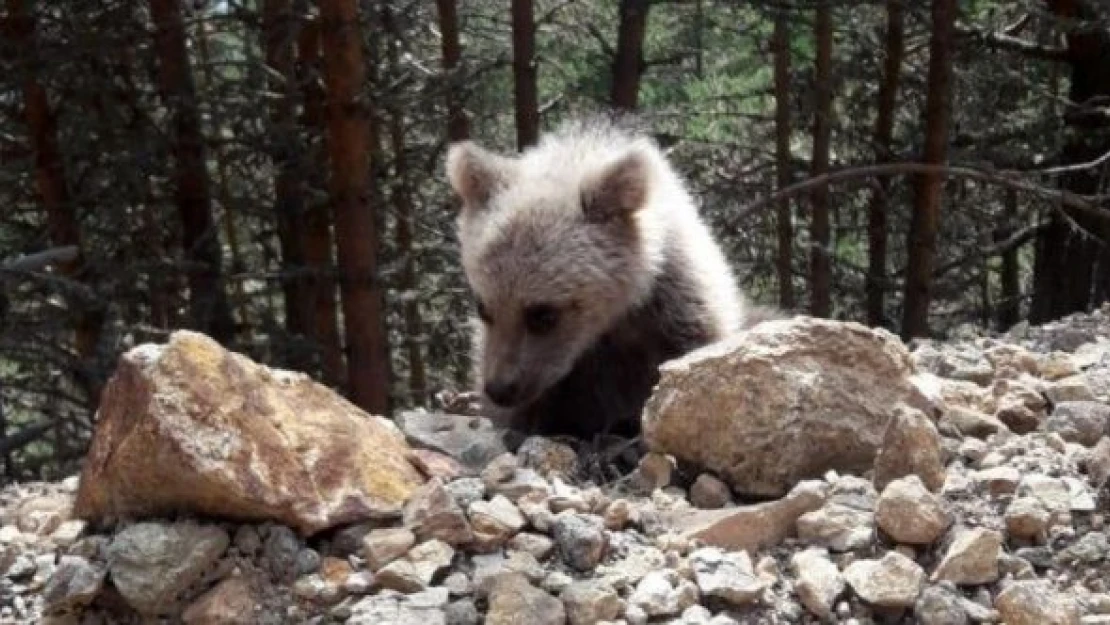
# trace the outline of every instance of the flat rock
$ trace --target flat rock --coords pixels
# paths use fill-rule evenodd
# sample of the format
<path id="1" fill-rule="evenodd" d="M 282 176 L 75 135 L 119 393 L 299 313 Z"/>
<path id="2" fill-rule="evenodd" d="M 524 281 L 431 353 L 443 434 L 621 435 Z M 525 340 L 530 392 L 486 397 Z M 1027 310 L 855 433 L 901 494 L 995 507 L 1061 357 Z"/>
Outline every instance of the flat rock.
<path id="1" fill-rule="evenodd" d="M 499 578 L 493 586 L 489 596 L 489 606 L 485 621 L 486 625 L 516 625 L 520 623 L 526 623 L 538 625 L 563 625 L 568 618 L 562 601 L 535 587 L 524 576 L 517 574 L 508 574 Z"/>
<path id="2" fill-rule="evenodd" d="M 625 606 L 615 590 L 605 582 L 596 580 L 584 580 L 572 583 L 563 590 L 560 596 L 565 608 L 571 625 L 592 625 L 600 621 L 615 620 L 623 614 Z"/>
<path id="3" fill-rule="evenodd" d="M 51 614 L 88 606 L 96 597 L 103 585 L 106 573 L 104 568 L 94 565 L 82 557 L 64 554 L 43 590 L 44 612 Z"/>
<path id="4" fill-rule="evenodd" d="M 998 559 L 1000 555 L 1003 538 L 1000 532 L 984 528 L 975 528 L 961 532 L 955 538 L 931 577 L 933 581 L 946 580 L 958 585 L 976 585 L 994 582 L 999 578 Z"/>
<path id="5" fill-rule="evenodd" d="M 475 540 L 486 549 L 501 546 L 524 527 L 527 521 L 516 505 L 503 495 L 496 495 L 493 499 L 486 501 L 477 501 L 471 504 L 468 513 Z"/>
<path id="6" fill-rule="evenodd" d="M 798 517 L 821 507 L 826 499 L 828 487 L 823 481 L 807 480 L 797 485 L 784 497 L 776 501 L 716 510 L 704 510 L 690 509 L 675 511 L 661 516 L 664 523 L 675 532 L 686 539 L 696 539 L 707 545 L 720 547 L 725 549 L 755 551 L 779 544 L 788 537 L 795 535 L 795 527 Z"/>
<path id="7" fill-rule="evenodd" d="M 307 534 L 370 518 L 394 516 L 423 479 L 405 457 L 409 449 L 400 431 L 387 419 L 369 415 L 308 376 L 266 368 L 200 334 L 185 330 L 172 333 L 166 345 L 143 344 L 125 353 L 102 395 L 94 435 L 82 472 L 74 509 L 75 516 L 89 520 L 162 516 L 183 512 L 248 521 L 275 520 Z"/>
<path id="8" fill-rule="evenodd" d="M 222 625 L 250 625 L 264 621 L 255 610 L 261 604 L 253 584 L 243 576 L 234 576 L 223 580 L 214 587 L 206 592 L 189 605 L 182 614 L 182 622 L 186 625 L 204 625 L 215 623 Z"/>
<path id="9" fill-rule="evenodd" d="M 352 605 L 350 609 L 351 613 L 346 621 L 347 625 L 447 625 L 446 610 L 448 598 L 447 590 L 439 587 L 407 595 L 388 590 L 365 597 Z"/>
<path id="10" fill-rule="evenodd" d="M 865 601 L 875 606 L 895 608 L 904 608 L 913 606 L 924 585 L 926 577 L 925 572 L 914 561 L 895 551 L 890 551 L 878 560 L 858 560 L 847 567 L 844 572 L 844 578 L 858 596 Z"/>
<path id="11" fill-rule="evenodd" d="M 362 553 L 371 571 L 376 571 L 393 561 L 403 556 L 412 548 L 416 541 L 414 533 L 406 528 L 382 528 L 369 531 L 362 540 L 363 546 Z"/>
<path id="12" fill-rule="evenodd" d="M 164 613 L 173 609 L 178 595 L 202 576 L 226 550 L 230 543 L 229 535 L 219 527 L 188 522 L 180 522 L 175 524 L 141 523 L 129 526 L 116 535 L 108 547 L 107 556 L 112 582 L 127 602 L 140 613 L 152 615 Z"/>
<path id="13" fill-rule="evenodd" d="M 719 598 L 735 606 L 742 606 L 757 600 L 767 586 L 766 582 L 757 576 L 746 551 L 726 552 L 716 547 L 709 547 L 696 550 L 690 554 L 689 560 L 693 570 L 695 580 L 703 596 Z"/>
<path id="14" fill-rule="evenodd" d="M 1057 591 L 1050 582 L 1037 580 L 1011 582 L 995 597 L 995 606 L 1006 625 L 1078 625 L 1080 621 L 1079 612 L 1074 600 Z"/>
<path id="15" fill-rule="evenodd" d="M 495 427 L 488 418 L 434 412 L 402 411 L 396 415 L 396 423 L 412 446 L 435 450 L 452 458 L 473 470 L 481 470 L 493 459 L 507 451 L 503 440 L 504 430 Z"/>
<path id="16" fill-rule="evenodd" d="M 1094 446 L 1110 429 L 1110 406 L 1099 402 L 1091 401 L 1067 401 L 1056 405 L 1044 424 L 1044 430 L 1057 433 L 1066 441 L 1088 446 Z"/>

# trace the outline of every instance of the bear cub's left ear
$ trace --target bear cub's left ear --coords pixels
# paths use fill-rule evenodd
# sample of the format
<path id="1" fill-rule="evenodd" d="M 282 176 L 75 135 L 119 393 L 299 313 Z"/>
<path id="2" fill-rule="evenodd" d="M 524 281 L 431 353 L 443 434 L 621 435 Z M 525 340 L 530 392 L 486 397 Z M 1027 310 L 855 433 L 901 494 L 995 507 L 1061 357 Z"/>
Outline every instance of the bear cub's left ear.
<path id="1" fill-rule="evenodd" d="M 582 208 L 587 220 L 594 223 L 603 223 L 618 219 L 626 218 L 642 208 L 646 203 L 650 187 L 650 169 L 648 156 L 639 149 L 634 149 L 605 168 L 594 178 L 585 182 L 582 191 Z"/>
<path id="2" fill-rule="evenodd" d="M 482 207 L 498 192 L 508 186 L 515 172 L 515 162 L 485 149 L 470 141 L 463 141 L 450 145 L 446 160 L 447 175 L 453 190 L 464 200 L 464 210 Z"/>

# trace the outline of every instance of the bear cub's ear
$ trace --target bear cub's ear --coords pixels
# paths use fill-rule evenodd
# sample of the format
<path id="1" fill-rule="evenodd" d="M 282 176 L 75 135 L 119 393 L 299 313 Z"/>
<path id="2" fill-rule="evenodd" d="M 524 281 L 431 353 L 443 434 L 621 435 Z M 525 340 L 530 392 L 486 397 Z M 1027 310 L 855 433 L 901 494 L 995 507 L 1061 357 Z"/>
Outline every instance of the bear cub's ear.
<path id="1" fill-rule="evenodd" d="M 587 181 L 582 190 L 582 207 L 587 220 L 594 223 L 602 223 L 627 217 L 639 210 L 646 204 L 650 187 L 650 168 L 648 158 L 641 150 L 635 149 L 608 166 L 592 179 Z"/>
<path id="2" fill-rule="evenodd" d="M 462 141 L 451 145 L 448 150 L 446 166 L 449 181 L 453 189 L 463 200 L 465 209 L 479 208 L 489 201 L 498 191 L 506 187 L 511 179 L 515 168 L 515 163 L 509 159 L 491 152 L 470 141 Z"/>

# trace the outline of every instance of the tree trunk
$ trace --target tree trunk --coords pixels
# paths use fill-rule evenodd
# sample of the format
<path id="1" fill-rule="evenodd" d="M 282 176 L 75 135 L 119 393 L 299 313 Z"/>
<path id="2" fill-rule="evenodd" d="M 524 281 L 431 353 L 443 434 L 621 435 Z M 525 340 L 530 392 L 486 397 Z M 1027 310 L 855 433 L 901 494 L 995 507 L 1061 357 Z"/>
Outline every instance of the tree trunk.
<path id="1" fill-rule="evenodd" d="M 832 111 L 832 24 L 831 5 L 829 0 L 818 0 L 814 29 L 816 52 L 814 75 L 814 87 L 815 95 L 811 175 L 815 177 L 825 175 L 829 172 Z M 820 185 L 811 194 L 812 209 L 811 224 L 811 314 L 818 317 L 828 317 L 831 309 L 831 264 L 830 253 L 829 192 L 828 185 Z"/>
<path id="2" fill-rule="evenodd" d="M 1020 248 L 1015 246 L 1005 251 L 1001 256 L 1000 281 L 1000 297 L 996 309 L 996 322 L 1000 331 L 1004 331 L 1020 321 L 1020 301 L 1021 297 L 1018 252 Z M 1012 235 L 1018 216 L 1018 198 L 1017 191 L 1011 189 L 1006 192 L 1004 221 L 1005 226 L 995 232 L 995 242 L 1005 241 Z"/>
<path id="3" fill-rule="evenodd" d="M 465 110 L 461 86 L 463 77 L 459 75 L 461 59 L 461 50 L 456 0 L 436 0 L 441 36 L 442 64 L 447 83 L 446 91 L 447 129 L 448 138 L 452 143 L 469 139 L 469 123 Z"/>
<path id="4" fill-rule="evenodd" d="M 537 73 L 535 54 L 535 29 L 533 0 L 512 0 L 511 8 L 514 83 L 517 141 L 518 149 L 521 150 L 536 143 L 539 132 L 539 123 Z"/>
<path id="5" fill-rule="evenodd" d="M 304 298 L 309 308 L 309 330 L 319 352 L 321 370 L 324 381 L 333 387 L 342 389 L 347 381 L 346 368 L 339 333 L 332 233 L 331 229 L 333 214 L 329 202 L 316 200 L 306 203 L 303 219 L 302 247 L 307 275 Z M 297 50 L 301 75 L 297 77 L 303 93 L 304 107 L 303 125 L 307 130 L 309 141 L 300 174 L 312 190 L 326 187 L 323 171 L 327 156 L 322 137 L 325 120 L 324 103 L 324 91 L 321 85 L 320 24 L 317 19 L 305 19 L 298 35 Z"/>
<path id="6" fill-rule="evenodd" d="M 915 181 L 915 197 L 907 243 L 908 261 L 906 275 L 902 332 L 904 338 L 925 336 L 929 333 L 928 315 L 930 303 L 944 178 L 939 173 L 918 175 Z M 953 59 L 954 27 L 957 9 L 956 0 L 932 0 L 932 32 L 930 44 L 930 56 L 927 81 L 924 162 L 933 165 L 942 165 L 946 163 L 953 73 Z"/>
<path id="7" fill-rule="evenodd" d="M 389 126 L 390 142 L 394 158 L 392 201 L 396 218 L 395 233 L 395 244 L 402 263 L 397 287 L 403 303 L 405 346 L 408 358 L 410 402 L 418 406 L 425 404 L 427 399 L 426 367 L 422 344 L 425 333 L 420 311 L 420 290 L 417 251 L 413 244 L 413 229 L 415 214 L 406 148 L 404 107 L 401 98 L 391 98 Z M 387 55 L 392 80 L 400 74 L 399 52 L 400 33 L 388 4 L 383 6 L 383 23 L 390 34 Z"/>
<path id="8" fill-rule="evenodd" d="M 34 157 L 35 186 L 45 211 L 48 239 L 52 246 L 75 246 L 79 252 L 71 261 L 58 263 L 60 274 L 76 281 L 87 279 L 83 274 L 85 261 L 79 222 L 69 191 L 65 170 L 58 142 L 56 117 L 50 106 L 47 91 L 35 74 L 37 62 L 27 63 L 22 86 L 24 120 L 28 127 L 30 144 Z M 66 299 L 74 326 L 74 347 L 78 360 L 74 374 L 88 396 L 90 408 L 98 406 L 102 380 L 94 373 L 96 351 L 102 332 L 105 311 L 102 303 L 93 300 L 92 293 L 73 291 Z M 14 44 L 17 55 L 21 51 L 34 61 L 36 57 L 35 27 L 34 18 L 24 0 L 8 0 L 7 38 Z"/>
<path id="9" fill-rule="evenodd" d="M 235 329 L 223 284 L 219 236 L 214 224 L 206 165 L 205 151 L 196 99 L 196 91 L 187 54 L 181 8 L 178 0 L 150 0 L 151 15 L 156 29 L 155 50 L 158 57 L 158 81 L 160 94 L 172 116 L 175 159 L 174 181 L 176 189 L 176 201 L 182 223 L 182 241 L 185 254 L 190 295 L 190 313 L 193 325 L 221 343 L 230 344 L 234 337 Z"/>
<path id="10" fill-rule="evenodd" d="M 649 6 L 648 0 L 620 0 L 618 38 L 616 53 L 612 66 L 611 104 L 618 109 L 632 110 L 637 107 L 638 95 L 644 64 L 642 51 L 646 28 Z"/>
<path id="11" fill-rule="evenodd" d="M 1053 211 L 1049 217 L 1049 225 L 1040 234 L 1037 241 L 1033 299 L 1030 312 L 1030 322 L 1041 323 L 1075 312 L 1086 310 L 1092 303 L 1104 301 L 1110 293 L 1110 247 L 1097 239 L 1110 240 L 1110 228 L 1101 220 L 1062 208 L 1064 213 Z M 1084 0 L 1046 0 L 1049 9 L 1066 27 L 1068 22 L 1074 23 L 1066 33 L 1067 61 L 1071 70 L 1070 90 L 1064 116 L 1067 133 L 1060 160 L 1065 164 L 1078 164 L 1092 161 L 1110 151 L 1110 126 L 1103 111 L 1110 94 L 1110 31 L 1099 19 L 1099 12 Z M 1110 165 L 1093 168 L 1087 167 L 1068 172 L 1061 177 L 1059 185 L 1068 192 L 1087 195 L 1104 192 L 1105 178 L 1110 172 Z"/>
<path id="12" fill-rule="evenodd" d="M 343 310 L 348 349 L 350 395 L 354 403 L 369 412 L 381 415 L 388 414 L 390 376 L 384 319 L 381 283 L 377 275 L 378 234 L 374 214 L 369 202 L 371 196 L 369 116 L 371 112 L 362 90 L 365 84 L 365 68 L 358 18 L 357 0 L 321 0 L 320 7 L 328 126 L 327 135 L 331 164 L 330 190 L 335 213 L 336 238 Z"/>
<path id="13" fill-rule="evenodd" d="M 789 186 L 792 180 L 792 169 L 790 103 L 790 64 L 791 60 L 789 24 L 785 11 L 780 10 L 776 13 L 771 44 L 774 59 L 773 64 L 775 103 L 776 163 L 777 186 L 780 191 Z M 785 197 L 778 201 L 776 208 L 777 246 L 776 264 L 779 289 L 779 306 L 788 311 L 795 307 L 793 280 L 793 244 L 794 238 L 790 199 Z"/>
<path id="14" fill-rule="evenodd" d="M 904 38 L 904 0 L 888 0 L 884 66 L 879 92 L 879 99 L 874 138 L 876 162 L 888 162 L 892 157 L 893 127 L 905 47 Z M 868 211 L 869 268 L 866 281 L 868 323 L 873 326 L 886 326 L 885 294 L 887 251 L 887 211 L 891 189 L 891 180 L 887 176 L 876 179 L 877 187 L 870 199 Z"/>
<path id="15" fill-rule="evenodd" d="M 304 169 L 302 162 L 304 147 L 299 139 L 295 109 L 298 96 L 294 59 L 295 27 L 296 23 L 291 0 L 265 0 L 263 11 L 263 41 L 267 66 L 275 73 L 270 79 L 270 90 L 281 95 L 271 101 L 271 159 L 277 172 L 274 185 L 274 210 L 282 256 L 282 273 L 281 284 L 283 293 L 286 327 L 295 342 L 290 355 L 290 363 L 296 370 L 307 370 L 309 366 L 308 356 L 300 343 L 310 336 L 311 304 L 306 297 L 304 248 L 303 241 L 305 198 L 300 174 Z"/>

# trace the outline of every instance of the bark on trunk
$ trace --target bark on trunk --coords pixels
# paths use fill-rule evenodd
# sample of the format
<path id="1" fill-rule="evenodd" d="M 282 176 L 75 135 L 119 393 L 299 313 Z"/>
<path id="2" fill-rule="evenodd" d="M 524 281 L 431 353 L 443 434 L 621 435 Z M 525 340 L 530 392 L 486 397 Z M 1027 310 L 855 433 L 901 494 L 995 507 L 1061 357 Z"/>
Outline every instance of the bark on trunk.
<path id="1" fill-rule="evenodd" d="M 303 238 L 305 200 L 300 174 L 304 168 L 300 161 L 304 153 L 304 147 L 299 139 L 295 109 L 298 96 L 294 59 L 296 21 L 291 0 L 266 0 L 263 9 L 263 42 L 267 66 L 277 74 L 270 79 L 271 92 L 282 94 L 271 103 L 271 159 L 277 171 L 274 186 L 274 210 L 282 256 L 282 286 L 287 331 L 295 341 L 290 357 L 291 366 L 299 370 L 307 370 L 309 366 L 308 355 L 300 343 L 310 336 L 309 321 L 311 314 L 310 303 L 305 296 L 305 266 Z"/>
<path id="2" fill-rule="evenodd" d="M 213 218 L 204 146 L 196 100 L 196 91 L 187 53 L 181 8 L 178 0 L 150 0 L 151 15 L 155 26 L 155 49 L 158 59 L 158 85 L 161 96 L 172 116 L 175 163 L 174 177 L 176 200 L 182 224 L 182 242 L 186 259 L 192 324 L 218 341 L 228 345 L 234 339 L 235 329 L 223 284 L 220 242 Z"/>
<path id="3" fill-rule="evenodd" d="M 832 10 L 829 0 L 820 0 L 817 5 L 814 32 L 816 51 L 814 74 L 814 86 L 815 96 L 811 174 L 815 178 L 829 172 L 831 132 L 832 102 L 831 67 L 832 59 Z M 826 317 L 830 314 L 831 299 L 830 227 L 828 198 L 829 192 L 828 185 L 820 185 L 811 194 L 812 211 L 811 232 L 811 314 L 818 317 Z"/>
<path id="4" fill-rule="evenodd" d="M 1050 224 L 1040 234 L 1037 241 L 1033 300 L 1030 313 L 1030 322 L 1041 323 L 1075 312 L 1085 310 L 1094 302 L 1105 301 L 1110 293 L 1110 247 L 1097 240 L 1110 240 L 1110 229 L 1103 221 L 1065 209 L 1065 215 L 1054 211 L 1049 217 Z M 1047 6 L 1063 27 L 1071 27 L 1066 33 L 1067 61 L 1071 74 L 1070 88 L 1064 116 L 1068 136 L 1062 149 L 1061 161 L 1065 164 L 1079 164 L 1095 160 L 1110 150 L 1110 125 L 1101 111 L 1110 95 L 1110 30 L 1097 22 L 1098 14 L 1094 7 L 1081 0 L 1046 0 Z M 1067 172 L 1058 182 L 1062 189 L 1084 195 L 1102 193 L 1110 166 L 1096 167 Z"/>
<path id="5" fill-rule="evenodd" d="M 616 53 L 612 66 L 611 102 L 616 109 L 632 110 L 637 107 L 639 88 L 644 65 L 642 50 L 646 29 L 649 6 L 648 0 L 620 0 L 618 38 Z"/>
<path id="6" fill-rule="evenodd" d="M 413 230 L 415 214 L 406 148 L 404 109 L 399 98 L 391 99 L 389 126 L 390 144 L 394 158 L 393 183 L 391 198 L 396 216 L 395 233 L 395 245 L 402 262 L 397 288 L 401 294 L 405 335 L 405 347 L 408 358 L 410 403 L 417 406 L 426 404 L 427 398 L 427 387 L 425 361 L 422 342 L 425 333 L 421 316 L 419 294 L 420 290 L 417 252 L 413 244 Z M 390 71 L 396 77 L 400 71 L 398 47 L 400 36 L 390 8 L 386 5 L 383 9 L 383 22 L 390 36 L 387 54 Z"/>
<path id="7" fill-rule="evenodd" d="M 446 90 L 447 128 L 448 138 L 452 143 L 469 139 L 469 121 L 466 115 L 462 90 L 462 78 L 460 74 L 461 50 L 456 0 L 436 0 L 441 37 L 442 64 L 447 83 Z"/>
<path id="8" fill-rule="evenodd" d="M 382 290 L 377 274 L 378 233 L 370 200 L 371 195 L 369 118 L 371 111 L 362 90 L 365 84 L 365 68 L 358 18 L 357 0 L 321 0 L 320 7 L 328 125 L 327 134 L 331 165 L 331 195 L 335 213 L 337 251 L 341 277 L 342 301 L 348 349 L 350 396 L 355 404 L 372 413 L 383 415 L 389 411 L 389 367 L 383 311 Z"/>
<path id="9" fill-rule="evenodd" d="M 905 45 L 904 40 L 904 0 L 888 0 L 885 46 L 885 54 L 874 137 L 876 162 L 891 161 L 892 151 L 893 127 Z M 887 253 L 887 213 L 892 180 L 888 177 L 880 177 L 877 181 L 877 188 L 870 199 L 868 210 L 869 267 L 866 284 L 868 323 L 873 326 L 886 326 L 885 293 Z"/>
<path id="10" fill-rule="evenodd" d="M 940 174 L 927 174 L 916 177 L 914 204 L 907 244 L 909 257 L 906 275 L 902 332 L 904 338 L 925 336 L 929 333 L 928 315 L 933 285 L 933 270 L 944 180 Z M 956 0 L 932 0 L 932 30 L 927 84 L 924 159 L 926 164 L 941 165 L 946 163 L 953 73 L 952 60 L 955 16 L 957 9 Z"/>
<path id="11" fill-rule="evenodd" d="M 790 36 L 788 18 L 784 11 L 776 13 L 771 45 L 774 58 L 773 65 L 775 102 L 776 164 L 777 187 L 781 191 L 790 185 L 792 180 L 791 128 L 790 111 L 790 69 L 791 55 L 789 45 Z M 777 247 L 776 265 L 779 289 L 779 306 L 785 310 L 792 310 L 795 306 L 793 279 L 793 228 L 790 198 L 782 198 L 776 205 Z"/>
<path id="12" fill-rule="evenodd" d="M 56 116 L 50 105 L 46 89 L 35 74 L 35 63 L 28 63 L 22 86 L 24 120 L 28 127 L 30 146 L 34 156 L 35 187 L 45 212 L 48 238 L 52 246 L 75 246 L 79 253 L 71 260 L 57 265 L 61 274 L 76 281 L 84 280 L 84 258 L 80 226 L 68 187 L 66 174 L 58 141 Z M 74 346 L 78 359 L 74 375 L 88 396 L 90 408 L 98 405 L 102 381 L 94 372 L 94 360 L 104 321 L 104 307 L 86 294 L 74 293 L 66 299 L 74 328 Z M 5 30 L 16 51 L 34 59 L 36 47 L 34 18 L 24 0 L 7 0 L 8 17 Z"/>
<path id="13" fill-rule="evenodd" d="M 511 7 L 514 85 L 517 140 L 518 149 L 522 150 L 538 141 L 539 125 L 537 74 L 535 55 L 535 34 L 534 9 L 532 0 L 512 0 Z"/>
<path id="14" fill-rule="evenodd" d="M 1005 330 L 1020 321 L 1020 303 L 1021 298 L 1018 253 L 1020 247 L 1015 246 L 1004 251 L 1001 257 L 1001 264 L 999 276 L 1000 284 L 1000 296 L 996 309 L 996 321 L 999 330 Z M 1010 190 L 1006 192 L 1005 209 L 1005 226 L 997 231 L 995 235 L 996 243 L 1007 240 L 1013 233 L 1013 226 L 1016 222 L 1018 217 L 1018 198 L 1016 190 Z"/>
<path id="15" fill-rule="evenodd" d="M 317 200 L 306 204 L 303 219 L 303 235 L 302 246 L 307 274 L 304 289 L 304 298 L 309 307 L 309 328 L 319 354 L 321 368 L 324 381 L 335 388 L 344 388 L 347 380 L 346 369 L 339 333 L 332 231 L 333 213 L 329 202 Z M 301 176 L 313 190 L 327 187 L 323 169 L 327 162 L 327 154 L 323 143 L 324 121 L 324 91 L 321 84 L 320 25 L 318 19 L 306 19 L 298 35 L 297 50 L 300 73 L 298 77 L 304 100 L 303 124 L 309 137 L 305 158 L 302 162 Z"/>

